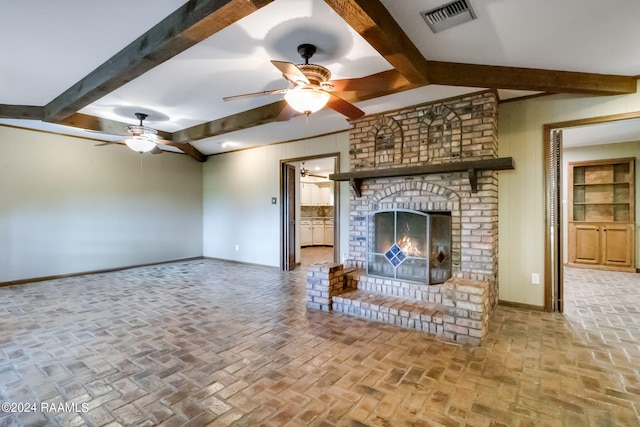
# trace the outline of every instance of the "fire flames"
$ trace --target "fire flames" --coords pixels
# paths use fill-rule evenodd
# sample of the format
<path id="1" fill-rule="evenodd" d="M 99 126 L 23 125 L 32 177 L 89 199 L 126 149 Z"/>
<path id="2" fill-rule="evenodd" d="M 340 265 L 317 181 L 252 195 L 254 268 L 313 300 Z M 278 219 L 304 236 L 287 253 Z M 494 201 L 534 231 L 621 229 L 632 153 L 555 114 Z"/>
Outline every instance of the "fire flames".
<path id="1" fill-rule="evenodd" d="M 397 244 L 400 248 L 407 256 L 416 257 L 422 257 L 422 253 L 420 249 L 416 243 L 408 236 L 406 235 L 400 239 Z"/>

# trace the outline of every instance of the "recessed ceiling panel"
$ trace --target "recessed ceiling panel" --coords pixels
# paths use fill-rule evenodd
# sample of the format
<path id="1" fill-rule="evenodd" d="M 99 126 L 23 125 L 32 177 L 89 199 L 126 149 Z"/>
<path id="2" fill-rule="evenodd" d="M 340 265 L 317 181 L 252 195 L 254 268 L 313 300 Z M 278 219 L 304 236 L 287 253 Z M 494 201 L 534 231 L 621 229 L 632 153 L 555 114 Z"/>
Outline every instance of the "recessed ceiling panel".
<path id="1" fill-rule="evenodd" d="M 419 12 L 446 4 L 448 0 L 381 0 L 381 1 L 428 60 L 561 70 L 609 74 L 640 75 L 640 24 L 640 1 L 569 0 L 471 0 L 477 19 L 435 34 L 429 29 Z"/>
<path id="2" fill-rule="evenodd" d="M 117 120 L 128 120 L 116 111 L 125 107 L 149 108 L 168 116 L 169 120 L 156 123 L 149 118 L 149 124 L 162 130 L 172 132 L 241 112 L 282 99 L 282 95 L 273 95 L 223 102 L 223 97 L 270 90 L 289 88 L 289 84 L 271 63 L 271 59 L 299 63 L 304 62 L 297 51 L 298 44 L 309 43 L 316 45 L 318 50 L 311 60 L 330 69 L 334 79 L 359 77 L 390 69 L 390 65 L 331 9 L 323 2 L 307 0 L 279 0 L 270 4 L 148 72 L 83 109 L 82 113 Z"/>
<path id="3" fill-rule="evenodd" d="M 0 13 L 0 39 L 2 43 L 0 50 L 0 104 L 31 105 L 41 106 L 48 103 L 163 19 L 184 4 L 185 0 L 116 0 L 102 1 L 68 0 L 62 2 L 47 0 L 14 0 L 2 2 Z"/>

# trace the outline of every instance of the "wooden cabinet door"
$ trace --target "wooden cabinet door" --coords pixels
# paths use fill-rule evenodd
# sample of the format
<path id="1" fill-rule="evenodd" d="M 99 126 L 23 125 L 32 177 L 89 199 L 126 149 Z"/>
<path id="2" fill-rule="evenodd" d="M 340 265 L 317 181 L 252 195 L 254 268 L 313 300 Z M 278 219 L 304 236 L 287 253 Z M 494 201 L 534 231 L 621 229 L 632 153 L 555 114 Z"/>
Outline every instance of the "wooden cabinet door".
<path id="1" fill-rule="evenodd" d="M 634 254 L 633 249 L 635 244 L 634 239 L 633 227 L 626 224 L 611 224 L 603 227 L 601 232 L 602 236 L 602 264 L 610 266 L 631 267 L 634 265 Z"/>
<path id="2" fill-rule="evenodd" d="M 574 224 L 570 224 L 570 236 L 569 241 L 571 244 L 569 248 L 569 260 L 571 263 L 590 264 L 599 264 L 601 251 L 600 242 L 600 226 L 593 224 Z"/>

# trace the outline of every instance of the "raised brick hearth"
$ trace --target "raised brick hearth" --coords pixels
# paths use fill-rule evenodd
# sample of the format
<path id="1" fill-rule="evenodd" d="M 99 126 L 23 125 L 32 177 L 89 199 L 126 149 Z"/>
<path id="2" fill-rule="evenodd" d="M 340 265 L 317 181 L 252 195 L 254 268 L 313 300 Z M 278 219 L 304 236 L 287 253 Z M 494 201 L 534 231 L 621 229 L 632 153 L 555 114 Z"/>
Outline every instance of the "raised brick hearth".
<path id="1" fill-rule="evenodd" d="M 477 171 L 477 189 L 475 193 L 467 172 L 451 172 L 415 176 L 371 177 L 359 183 L 359 196 L 355 190 L 350 194 L 349 239 L 349 257 L 339 269 L 339 277 L 335 266 L 316 266 L 308 271 L 308 292 L 317 293 L 332 283 L 323 296 L 308 294 L 308 307 L 341 311 L 345 313 L 422 330 L 462 342 L 479 343 L 486 332 L 489 315 L 497 303 L 498 241 L 498 201 L 497 172 L 493 170 Z M 350 138 L 350 157 L 351 171 L 385 171 L 417 166 L 493 159 L 497 158 L 497 102 L 494 92 L 486 93 L 364 117 L 351 123 Z M 451 278 L 444 283 L 433 285 L 387 278 L 372 277 L 365 274 L 368 257 L 368 220 L 371 213 L 389 210 L 408 210 L 451 215 Z"/>

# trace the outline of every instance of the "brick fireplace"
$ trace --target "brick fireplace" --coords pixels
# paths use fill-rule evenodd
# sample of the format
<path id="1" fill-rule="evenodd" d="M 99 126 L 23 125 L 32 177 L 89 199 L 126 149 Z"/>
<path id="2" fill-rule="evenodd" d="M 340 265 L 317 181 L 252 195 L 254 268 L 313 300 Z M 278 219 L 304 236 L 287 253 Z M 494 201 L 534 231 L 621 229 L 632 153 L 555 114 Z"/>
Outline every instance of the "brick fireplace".
<path id="1" fill-rule="evenodd" d="M 497 100 L 494 92 L 484 92 L 466 97 L 411 107 L 378 115 L 366 116 L 351 123 L 350 136 L 350 173 L 332 175 L 335 180 L 350 180 L 352 187 L 349 210 L 349 256 L 342 267 L 343 289 L 338 285 L 328 293 L 328 309 L 361 312 L 363 305 L 350 297 L 358 296 L 377 303 L 366 303 L 367 307 L 381 307 L 377 300 L 387 298 L 390 304 L 403 304 L 415 313 L 405 321 L 393 315 L 390 322 L 443 335 L 454 340 L 478 343 L 485 332 L 489 315 L 498 301 L 498 199 L 497 170 L 512 168 L 511 159 L 497 159 Z M 400 251 L 399 260 L 394 253 L 400 247 L 399 238 L 372 245 L 371 218 L 379 212 L 415 212 L 426 216 L 447 217 L 449 245 L 445 252 L 438 244 L 426 245 L 431 253 L 424 257 L 426 263 L 437 263 L 434 259 L 447 259 L 449 271 L 443 280 L 420 280 L 367 272 L 373 263 L 381 271 L 395 271 L 410 254 Z M 370 310 L 366 317 L 389 322 L 389 311 L 376 312 Z M 309 307 L 319 308 L 312 297 L 308 297 Z M 343 290 L 352 291 L 349 295 L 341 295 Z M 429 315 L 420 317 L 425 309 Z M 308 282 L 313 282 L 313 271 Z M 391 298 L 406 298 L 397 301 Z"/>

